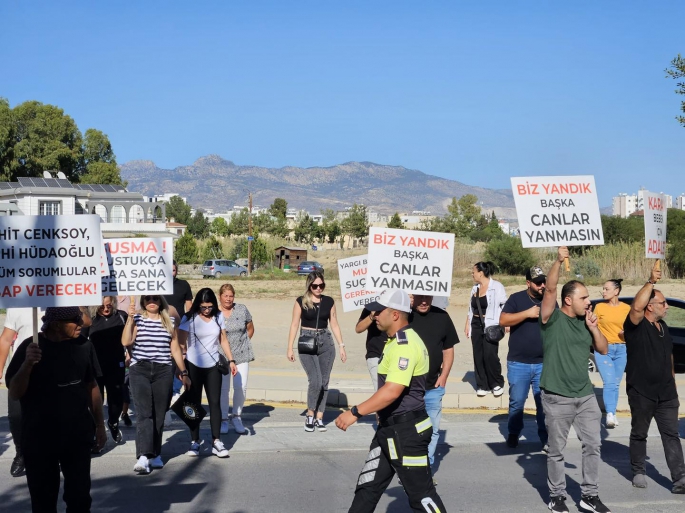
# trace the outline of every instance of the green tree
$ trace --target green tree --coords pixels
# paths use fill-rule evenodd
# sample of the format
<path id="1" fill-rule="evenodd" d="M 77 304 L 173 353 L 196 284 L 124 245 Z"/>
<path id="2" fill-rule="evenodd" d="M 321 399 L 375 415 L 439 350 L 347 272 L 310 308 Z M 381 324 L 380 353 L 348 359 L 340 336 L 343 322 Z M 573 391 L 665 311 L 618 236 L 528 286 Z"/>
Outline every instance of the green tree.
<path id="1" fill-rule="evenodd" d="M 387 225 L 388 228 L 404 229 L 405 227 L 397 211 L 391 218 Z"/>
<path id="2" fill-rule="evenodd" d="M 252 263 L 257 266 L 261 266 L 267 263 L 272 259 L 265 240 L 256 235 L 252 243 L 252 251 L 251 253 Z M 236 258 L 248 258 L 248 242 L 246 238 L 240 238 L 236 244 L 235 248 L 236 254 Z"/>
<path id="3" fill-rule="evenodd" d="M 282 238 L 287 237 L 290 233 L 290 229 L 287 222 L 286 218 L 279 217 L 269 226 L 268 233 L 276 237 L 280 237 Z"/>
<path id="4" fill-rule="evenodd" d="M 249 213 L 247 208 L 243 208 L 240 212 L 236 213 L 234 212 L 231 218 L 228 226 L 228 230 L 230 235 L 244 235 L 248 233 L 249 229 Z"/>
<path id="5" fill-rule="evenodd" d="M 359 205 L 355 203 L 350 209 L 347 217 L 341 222 L 342 233 L 356 239 L 364 239 L 368 234 L 369 227 L 367 209 L 365 205 Z"/>
<path id="6" fill-rule="evenodd" d="M 667 78 L 671 78 L 676 80 L 685 78 L 685 60 L 679 53 L 678 56 L 671 61 L 671 66 L 665 70 Z M 678 82 L 677 85 L 676 94 L 685 95 L 685 82 Z M 684 128 L 685 126 L 685 116 L 680 115 L 675 117 Z M 681 101 L 681 111 L 685 114 L 685 101 Z"/>
<path id="7" fill-rule="evenodd" d="M 0 97 L 0 181 L 12 181 L 13 179 L 11 167 L 14 153 L 15 131 L 15 127 L 12 116 L 12 112 L 7 99 Z"/>
<path id="8" fill-rule="evenodd" d="M 89 129 L 85 132 L 83 148 L 83 161 L 82 165 L 85 171 L 81 179 L 81 183 L 91 183 L 121 185 L 126 187 L 128 183 L 122 182 L 119 168 L 108 137 L 101 131 L 94 129 Z"/>
<path id="9" fill-rule="evenodd" d="M 202 260 L 218 259 L 223 258 L 223 250 L 221 242 L 212 236 L 207 241 L 203 249 L 202 256 Z"/>
<path id="10" fill-rule="evenodd" d="M 678 278 L 685 278 L 685 211 L 674 209 L 669 209 L 667 213 L 667 239 L 668 241 L 666 259 L 671 276 Z"/>
<path id="11" fill-rule="evenodd" d="M 307 214 L 300 214 L 298 218 L 297 224 L 294 231 L 294 237 L 296 241 L 306 244 L 310 244 L 316 237 L 318 231 L 316 227 L 316 224 L 312 218 Z"/>
<path id="12" fill-rule="evenodd" d="M 639 242 L 644 242 L 645 231 L 644 224 L 644 218 L 635 216 L 626 218 L 622 218 L 617 216 L 610 216 L 602 215 L 601 220 L 605 244 L 610 244 L 622 242 L 628 243 Z"/>
<path id="13" fill-rule="evenodd" d="M 260 212 L 259 214 L 253 217 L 253 233 L 270 233 L 272 224 L 274 224 L 274 220 L 270 214 L 266 212 Z"/>
<path id="14" fill-rule="evenodd" d="M 491 261 L 498 267 L 500 272 L 515 275 L 522 275 L 531 267 L 535 264 L 534 256 L 529 248 L 523 248 L 520 237 L 515 237 L 507 236 L 500 239 L 495 239 L 488 243 L 484 255 L 484 260 Z"/>
<path id="15" fill-rule="evenodd" d="M 169 221 L 172 219 L 176 222 L 187 226 L 190 220 L 191 214 L 191 206 L 186 203 L 180 196 L 176 195 L 171 197 L 169 201 L 166 204 L 166 216 Z"/>
<path id="16" fill-rule="evenodd" d="M 212 222 L 209 229 L 210 233 L 214 235 L 223 237 L 228 236 L 229 231 L 228 224 L 225 219 L 221 217 L 216 217 Z"/>
<path id="17" fill-rule="evenodd" d="M 488 242 L 494 239 L 500 239 L 509 235 L 503 232 L 496 217 L 493 212 L 489 220 L 485 217 L 481 218 L 484 220 L 488 220 L 486 225 L 478 228 L 470 233 L 469 237 L 474 241 Z M 478 222 L 480 226 L 482 223 Z"/>
<path id="18" fill-rule="evenodd" d="M 174 259 L 180 264 L 194 264 L 198 262 L 198 249 L 197 244 L 193 236 L 188 232 L 187 232 L 176 241 L 174 251 Z"/>
<path id="19" fill-rule="evenodd" d="M 206 218 L 201 210 L 197 210 L 193 216 L 188 223 L 187 228 L 190 233 L 197 238 L 204 239 L 208 237 L 210 224 Z"/>
<path id="20" fill-rule="evenodd" d="M 287 212 L 287 205 L 288 205 L 286 200 L 282 198 L 276 198 L 272 204 L 269 209 L 269 213 L 276 218 L 280 218 L 285 219 Z"/>

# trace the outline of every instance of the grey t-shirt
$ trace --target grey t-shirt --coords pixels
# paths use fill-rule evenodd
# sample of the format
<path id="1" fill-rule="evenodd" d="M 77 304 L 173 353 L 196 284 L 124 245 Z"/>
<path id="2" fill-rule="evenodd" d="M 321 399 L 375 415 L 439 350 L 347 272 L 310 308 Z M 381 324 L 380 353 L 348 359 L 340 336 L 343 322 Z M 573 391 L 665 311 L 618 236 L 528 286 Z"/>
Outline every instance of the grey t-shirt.
<path id="1" fill-rule="evenodd" d="M 255 360 L 250 340 L 247 333 L 247 324 L 252 321 L 252 316 L 244 304 L 234 304 L 232 314 L 227 319 L 222 312 L 219 321 L 225 330 L 227 336 L 233 358 L 237 364 L 246 363 Z"/>

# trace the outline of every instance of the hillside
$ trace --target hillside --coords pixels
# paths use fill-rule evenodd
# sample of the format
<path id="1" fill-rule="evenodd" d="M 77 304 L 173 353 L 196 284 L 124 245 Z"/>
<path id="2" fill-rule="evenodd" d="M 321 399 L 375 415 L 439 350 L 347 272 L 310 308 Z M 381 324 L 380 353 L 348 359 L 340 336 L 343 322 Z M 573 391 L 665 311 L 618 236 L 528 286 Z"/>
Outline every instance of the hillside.
<path id="1" fill-rule="evenodd" d="M 140 160 L 127 162 L 121 166 L 122 179 L 129 181 L 129 190 L 148 195 L 175 193 L 188 198 L 188 202 L 195 207 L 210 208 L 219 211 L 247 203 L 247 191 L 253 192 L 254 205 L 269 206 L 275 197 L 287 199 L 289 207 L 306 209 L 313 213 L 325 208 L 339 210 L 354 203 L 363 203 L 373 211 L 391 214 L 396 211 L 409 212 L 416 210 L 430 211 L 434 214 L 443 214 L 452 197 L 475 194 L 486 211 L 495 210 L 498 216 L 514 219 L 515 213 L 512 192 L 507 189 L 490 189 L 466 185 L 460 182 L 429 175 L 419 171 L 397 166 L 382 165 L 369 162 L 350 162 L 330 167 L 315 167 L 309 168 L 285 167 L 277 169 L 252 166 L 239 166 L 216 155 L 200 158 L 189 166 L 181 166 L 171 170 L 158 168 L 153 162 Z"/>

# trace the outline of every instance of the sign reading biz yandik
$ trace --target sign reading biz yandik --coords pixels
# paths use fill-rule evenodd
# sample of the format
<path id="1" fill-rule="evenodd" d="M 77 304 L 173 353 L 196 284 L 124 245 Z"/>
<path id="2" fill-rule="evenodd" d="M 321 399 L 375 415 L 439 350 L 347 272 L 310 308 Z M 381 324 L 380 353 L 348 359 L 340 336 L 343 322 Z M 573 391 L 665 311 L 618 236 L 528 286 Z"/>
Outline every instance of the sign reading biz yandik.
<path id="1" fill-rule="evenodd" d="M 663 195 L 646 191 L 643 191 L 644 209 L 645 241 L 646 257 L 661 259 L 665 258 L 665 254 L 667 226 L 667 207 Z"/>
<path id="2" fill-rule="evenodd" d="M 366 290 L 401 289 L 408 293 L 445 296 L 450 296 L 454 250 L 454 234 L 372 227 L 369 232 L 368 277 L 366 284 Z"/>
<path id="3" fill-rule="evenodd" d="M 99 304 L 101 300 L 100 269 L 101 247 L 100 217 L 96 215 L 84 215 L 66 216 L 0 216 L 0 308 L 77 306 Z"/>
<path id="4" fill-rule="evenodd" d="M 523 247 L 575 246 L 582 245 L 604 245 L 604 239 L 594 177 L 589 175 L 583 176 L 515 177 L 511 178 L 512 189 L 515 202 Z"/>
<path id="5" fill-rule="evenodd" d="M 145 293 L 154 293 L 162 295 L 168 295 L 173 294 L 173 278 L 172 274 L 173 254 L 173 244 L 171 238 L 125 238 L 123 239 L 108 239 L 104 246 L 107 262 L 105 276 L 102 277 L 102 287 L 104 295 L 137 295 Z"/>
<path id="6" fill-rule="evenodd" d="M 337 261 L 343 307 L 343 311 L 347 312 L 362 309 L 368 304 L 378 299 L 379 292 L 365 289 L 368 271 L 368 255 L 361 255 L 342 259 Z"/>

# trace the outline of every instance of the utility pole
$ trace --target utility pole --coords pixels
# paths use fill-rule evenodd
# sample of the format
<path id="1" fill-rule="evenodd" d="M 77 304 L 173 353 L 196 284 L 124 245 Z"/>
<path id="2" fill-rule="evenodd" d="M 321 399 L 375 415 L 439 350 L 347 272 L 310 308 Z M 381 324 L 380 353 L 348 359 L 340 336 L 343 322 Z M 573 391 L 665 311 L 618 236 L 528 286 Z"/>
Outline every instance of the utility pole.
<path id="1" fill-rule="evenodd" d="M 252 254 L 252 243 L 253 239 L 252 234 L 252 194 L 253 193 L 249 192 L 249 207 L 248 230 L 248 269 L 247 273 L 248 277 L 251 275 L 252 261 L 251 252 Z"/>

